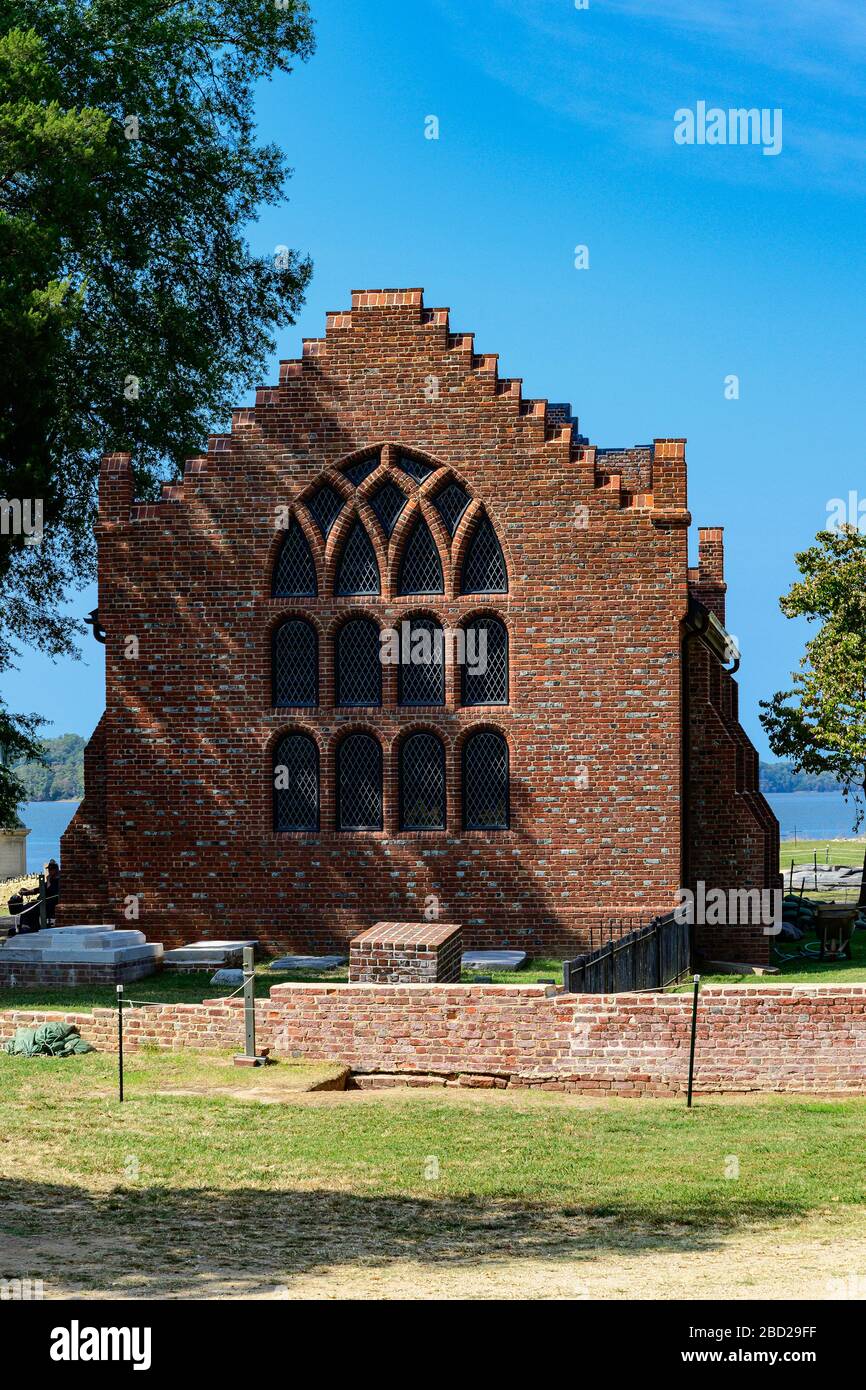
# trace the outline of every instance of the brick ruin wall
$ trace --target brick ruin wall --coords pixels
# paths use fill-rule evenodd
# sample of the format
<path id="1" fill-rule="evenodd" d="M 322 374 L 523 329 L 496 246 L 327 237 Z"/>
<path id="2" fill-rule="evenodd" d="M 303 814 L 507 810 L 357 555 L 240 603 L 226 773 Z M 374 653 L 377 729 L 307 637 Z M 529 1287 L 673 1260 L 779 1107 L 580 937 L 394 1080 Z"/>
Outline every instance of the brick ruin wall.
<path id="1" fill-rule="evenodd" d="M 257 1001 L 257 1044 L 282 1057 L 333 1061 L 350 1066 L 357 1077 L 425 1084 L 532 1087 L 596 1095 L 663 1096 L 683 1094 L 687 1084 L 692 994 L 567 995 L 541 985 L 308 985 L 273 986 L 270 999 Z M 701 991 L 696 1048 L 696 1092 L 754 1092 L 866 1094 L 866 985 L 708 986 Z M 201 1004 L 174 1004 L 132 1009 L 125 1015 L 124 1046 L 243 1050 L 243 1004 L 215 1000 Z M 97 1008 L 92 1014 L 11 1010 L 0 1012 L 0 1032 L 57 1018 L 77 1024 L 83 1036 L 104 1051 L 116 1048 L 116 1011 Z"/>

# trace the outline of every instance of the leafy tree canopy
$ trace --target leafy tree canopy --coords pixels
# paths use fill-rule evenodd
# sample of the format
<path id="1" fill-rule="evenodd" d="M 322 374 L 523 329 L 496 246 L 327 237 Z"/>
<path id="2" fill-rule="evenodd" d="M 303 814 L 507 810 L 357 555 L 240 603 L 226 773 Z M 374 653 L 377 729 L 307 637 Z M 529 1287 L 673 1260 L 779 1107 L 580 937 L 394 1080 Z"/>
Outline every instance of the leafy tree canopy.
<path id="1" fill-rule="evenodd" d="M 866 794 L 866 536 L 852 527 L 818 533 L 815 545 L 795 556 L 801 578 L 779 602 L 787 617 L 803 617 L 818 629 L 807 643 L 799 670 L 792 675 L 793 689 L 776 693 L 771 700 L 761 702 L 761 720 L 775 755 L 790 759 L 796 769 L 809 773 L 830 772 L 836 777 L 844 794 L 853 800 L 856 814 L 855 829 L 862 824 Z M 866 902 L 866 871 L 860 900 Z"/>
<path id="2" fill-rule="evenodd" d="M 255 84 L 312 53 L 312 23 L 304 0 L 0 0 L 0 498 L 42 501 L 42 540 L 4 524 L 0 538 L 0 671 L 22 642 L 55 654 L 72 651 L 75 628 L 59 612 L 64 592 L 92 574 L 92 527 L 99 456 L 108 451 L 130 451 L 140 496 L 148 496 L 201 448 L 208 433 L 227 421 L 231 407 L 259 377 L 274 347 L 276 331 L 294 321 L 311 269 L 309 261 L 283 246 L 274 257 L 252 255 L 244 231 L 263 205 L 282 205 L 289 169 L 282 150 L 256 141 L 253 102 Z M 0 825 L 9 821 L 20 792 L 7 767 L 13 757 L 32 755 L 34 725 L 0 707 L 0 745 L 7 748 L 7 766 L 0 766 Z"/>

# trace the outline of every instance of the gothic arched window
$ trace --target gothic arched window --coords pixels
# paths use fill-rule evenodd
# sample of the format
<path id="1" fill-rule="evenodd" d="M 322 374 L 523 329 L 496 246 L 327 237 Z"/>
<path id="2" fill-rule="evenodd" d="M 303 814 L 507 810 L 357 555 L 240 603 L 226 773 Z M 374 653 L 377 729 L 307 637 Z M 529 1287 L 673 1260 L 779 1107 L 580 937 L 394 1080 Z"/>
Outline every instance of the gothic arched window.
<path id="1" fill-rule="evenodd" d="M 463 747 L 463 829 L 500 830 L 507 829 L 509 824 L 509 755 L 506 740 L 497 731 L 483 730 L 469 736 Z"/>
<path id="2" fill-rule="evenodd" d="M 400 750 L 400 830 L 444 830 L 446 826 L 446 786 L 445 753 L 441 740 L 430 732 L 417 732 L 405 739 Z"/>
<path id="3" fill-rule="evenodd" d="M 319 758 L 317 745 L 309 735 L 301 733 L 288 733 L 279 740 L 274 750 L 273 771 L 274 799 L 274 829 L 279 832 L 288 831 L 316 832 L 319 828 Z"/>
<path id="4" fill-rule="evenodd" d="M 382 670 L 379 627 L 372 619 L 362 617 L 348 620 L 337 632 L 335 651 L 335 683 L 336 705 L 342 707 L 382 706 Z"/>
<path id="5" fill-rule="evenodd" d="M 305 505 L 308 511 L 315 521 L 321 532 L 324 539 L 327 538 L 344 505 L 344 498 L 330 483 L 325 483 L 306 499 Z"/>
<path id="6" fill-rule="evenodd" d="M 304 533 L 296 519 L 292 517 L 286 534 L 281 544 L 273 572 L 272 597 L 316 597 L 318 592 L 314 560 Z"/>
<path id="7" fill-rule="evenodd" d="M 508 591 L 508 581 L 507 570 L 502 550 L 494 530 L 485 512 L 476 523 L 465 553 L 462 572 L 461 593 L 503 593 Z"/>
<path id="8" fill-rule="evenodd" d="M 442 706 L 445 702 L 444 638 L 442 628 L 435 620 L 424 617 L 414 617 L 408 620 L 408 626 L 400 625 L 400 659 L 398 669 L 398 703 L 402 706 Z M 403 640 L 404 630 L 408 640 Z"/>
<path id="9" fill-rule="evenodd" d="M 408 497 L 394 482 L 389 479 L 370 497 L 370 504 L 383 529 L 388 537 L 392 535 L 398 519 L 406 505 Z"/>
<path id="10" fill-rule="evenodd" d="M 471 500 L 469 493 L 457 481 L 451 481 L 434 497 L 434 503 L 450 534 L 453 537 L 465 511 Z"/>
<path id="11" fill-rule="evenodd" d="M 287 619 L 275 630 L 272 648 L 272 704 L 277 707 L 315 707 L 318 703 L 318 635 L 312 624 L 303 619 Z"/>
<path id="12" fill-rule="evenodd" d="M 342 831 L 365 830 L 382 830 L 383 822 L 382 755 L 378 741 L 370 734 L 360 732 L 347 735 L 338 746 L 336 763 L 337 785 L 337 827 Z"/>
<path id="13" fill-rule="evenodd" d="M 337 570 L 335 591 L 338 596 L 377 596 L 381 590 L 379 570 L 374 549 L 369 537 L 361 522 L 356 520 L 348 533 Z"/>
<path id="14" fill-rule="evenodd" d="M 438 550 L 431 532 L 423 516 L 419 516 L 409 536 L 401 564 L 398 591 L 401 595 L 428 594 L 439 594 L 444 592 L 442 565 Z"/>
<path id="15" fill-rule="evenodd" d="M 509 699 L 508 676 L 508 635 L 506 627 L 498 618 L 482 617 L 468 621 L 464 628 L 465 639 L 462 672 L 462 704 L 466 706 L 496 704 L 501 705 L 507 704 Z"/>
<path id="16" fill-rule="evenodd" d="M 355 462 L 345 469 L 345 475 L 355 487 L 359 487 L 381 463 L 379 451 Z"/>

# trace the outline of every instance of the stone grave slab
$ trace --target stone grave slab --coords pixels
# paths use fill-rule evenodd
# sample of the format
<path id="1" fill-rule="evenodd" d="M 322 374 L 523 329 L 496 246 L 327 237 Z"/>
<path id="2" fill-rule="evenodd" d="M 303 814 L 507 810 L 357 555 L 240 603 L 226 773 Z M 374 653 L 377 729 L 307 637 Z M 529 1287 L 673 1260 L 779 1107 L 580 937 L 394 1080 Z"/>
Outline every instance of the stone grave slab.
<path id="1" fill-rule="evenodd" d="M 201 970 L 240 967 L 242 963 L 244 947 L 257 948 L 258 942 L 254 939 L 220 940 L 194 942 L 165 952 L 163 958 L 163 969 L 188 972 Z"/>
<path id="2" fill-rule="evenodd" d="M 463 970 L 504 971 L 516 971 L 525 964 L 527 957 L 527 952 L 518 950 L 481 950 L 464 952 L 462 958 L 462 966 Z"/>
<path id="3" fill-rule="evenodd" d="M 299 970 L 322 971 L 338 967 L 347 963 L 348 957 L 340 955 L 325 955 L 321 956 L 307 955 L 287 955 L 274 960 L 270 964 L 269 969 L 275 971 Z"/>

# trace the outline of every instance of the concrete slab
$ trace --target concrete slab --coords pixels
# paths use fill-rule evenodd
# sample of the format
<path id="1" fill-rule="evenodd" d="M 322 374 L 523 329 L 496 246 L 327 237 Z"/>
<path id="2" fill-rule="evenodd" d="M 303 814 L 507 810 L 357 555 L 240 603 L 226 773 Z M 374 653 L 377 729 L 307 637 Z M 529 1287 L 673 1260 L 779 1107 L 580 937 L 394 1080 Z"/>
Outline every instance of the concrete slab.
<path id="1" fill-rule="evenodd" d="M 158 962 L 164 953 L 161 943 L 149 943 L 142 932 L 135 930 L 119 930 L 103 926 L 98 929 L 56 928 L 15 936 L 0 944 L 0 958 L 10 963 L 17 961 L 33 963 L 41 961 L 47 964 L 92 964 L 98 966 L 152 959 Z"/>
<path id="2" fill-rule="evenodd" d="M 148 942 L 142 932 L 132 929 L 117 930 L 109 924 L 56 928 L 13 937 L 0 943 L 0 980 L 5 984 L 18 984 L 23 988 L 38 988 L 46 984 L 66 984 L 72 986 L 80 983 L 109 982 L 120 983 L 145 977 L 158 969 L 163 955 L 163 945 L 157 942 Z"/>
<path id="3" fill-rule="evenodd" d="M 463 970 L 507 971 L 518 970 L 526 962 L 527 952 L 518 950 L 482 950 L 464 952 L 462 958 L 462 966 Z"/>
<path id="4" fill-rule="evenodd" d="M 312 956 L 298 955 L 287 955 L 271 962 L 269 969 L 275 971 L 298 970 L 309 970 L 313 971 L 324 970 L 338 967 L 347 963 L 348 957 L 339 955 Z"/>
<path id="5" fill-rule="evenodd" d="M 254 938 L 241 940 L 220 940 L 195 942 L 165 952 L 163 959 L 163 968 L 204 969 L 240 965 L 242 958 L 242 952 L 245 947 L 251 947 L 255 949 L 258 943 Z"/>

